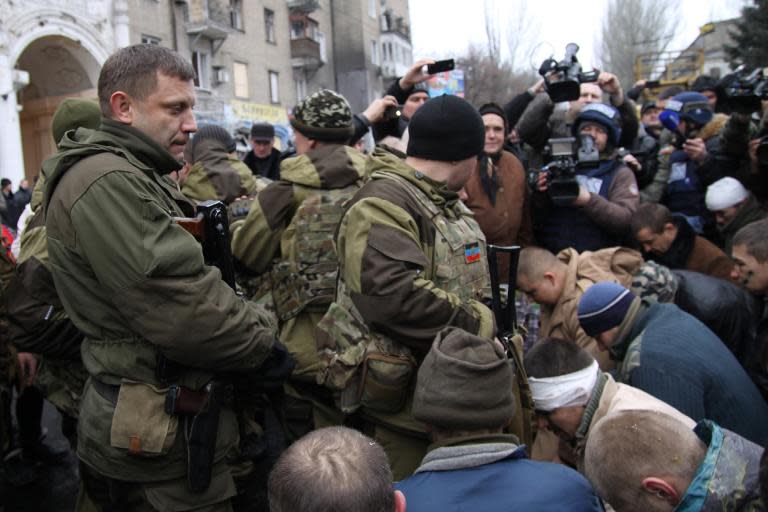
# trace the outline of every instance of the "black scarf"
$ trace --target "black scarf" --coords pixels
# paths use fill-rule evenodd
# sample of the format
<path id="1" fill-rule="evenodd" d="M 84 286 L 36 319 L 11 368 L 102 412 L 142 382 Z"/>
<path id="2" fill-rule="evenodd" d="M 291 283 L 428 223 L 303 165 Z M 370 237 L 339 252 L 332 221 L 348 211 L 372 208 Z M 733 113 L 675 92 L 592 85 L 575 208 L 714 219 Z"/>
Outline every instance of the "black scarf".
<path id="1" fill-rule="evenodd" d="M 498 163 L 502 155 L 501 151 L 490 155 L 484 154 L 480 159 L 479 169 L 481 181 L 483 188 L 491 202 L 491 205 L 495 207 L 496 201 L 496 195 L 499 188 Z M 491 171 L 490 176 L 488 172 L 489 166 L 490 165 Z"/>

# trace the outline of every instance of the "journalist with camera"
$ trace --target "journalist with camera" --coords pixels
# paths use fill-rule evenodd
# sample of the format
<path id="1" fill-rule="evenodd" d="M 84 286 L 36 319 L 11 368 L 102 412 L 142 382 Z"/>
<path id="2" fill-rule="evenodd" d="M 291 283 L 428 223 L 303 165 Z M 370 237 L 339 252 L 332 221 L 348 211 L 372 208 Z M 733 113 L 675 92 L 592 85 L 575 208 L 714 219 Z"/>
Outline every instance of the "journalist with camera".
<path id="1" fill-rule="evenodd" d="M 706 96 L 696 92 L 683 92 L 668 100 L 660 117 L 662 123 L 674 136 L 672 145 L 662 149 L 659 160 L 659 169 L 656 180 L 664 180 L 666 184 L 661 201 L 673 214 L 682 215 L 698 234 L 714 234 L 714 220 L 707 210 L 705 204 L 706 187 L 725 175 L 725 170 L 719 157 L 720 151 L 720 134 L 727 120 L 725 115 L 715 114 Z"/>
<path id="2" fill-rule="evenodd" d="M 537 239 L 541 245 L 554 253 L 568 247 L 574 247 L 578 252 L 598 250 L 602 248 L 620 245 L 633 213 L 638 208 L 639 198 L 637 184 L 633 173 L 618 156 L 617 147 L 621 137 L 620 114 L 616 108 L 602 103 L 591 103 L 583 107 L 572 125 L 572 149 L 568 155 L 568 139 L 551 139 L 549 144 L 550 162 L 539 172 L 534 185 L 534 223 Z"/>
<path id="3" fill-rule="evenodd" d="M 721 152 L 717 159 L 723 176 L 730 176 L 737 179 L 761 201 L 768 201 L 768 107 L 768 79 L 761 68 L 751 72 L 740 67 L 736 72 L 721 79 L 721 85 L 726 97 L 726 104 L 732 113 L 721 135 Z"/>
<path id="4" fill-rule="evenodd" d="M 630 146 L 638 133 L 639 123 L 634 102 L 627 98 L 617 76 L 609 72 L 594 70 L 585 72 L 576 58 L 577 45 L 568 45 L 564 59 L 558 62 L 553 59 L 549 59 L 543 62 L 539 70 L 543 78 L 543 93 L 537 94 L 528 104 L 518 122 L 516 128 L 521 140 L 532 148 L 534 154 L 528 155 L 531 164 L 538 164 L 549 139 L 569 136 L 579 112 L 586 104 L 599 103 L 605 101 L 616 108 L 620 115 L 620 142 L 613 147 Z"/>

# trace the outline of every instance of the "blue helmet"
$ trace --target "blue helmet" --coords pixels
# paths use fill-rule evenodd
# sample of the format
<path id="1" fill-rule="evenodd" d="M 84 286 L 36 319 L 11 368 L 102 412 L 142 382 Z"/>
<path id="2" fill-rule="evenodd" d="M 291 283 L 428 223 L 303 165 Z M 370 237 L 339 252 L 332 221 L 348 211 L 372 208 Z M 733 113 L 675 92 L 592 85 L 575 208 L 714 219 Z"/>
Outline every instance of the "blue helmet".
<path id="1" fill-rule="evenodd" d="M 665 103 L 665 117 L 670 117 L 684 120 L 695 123 L 702 126 L 710 122 L 714 115 L 713 110 L 708 101 L 707 97 L 700 93 L 696 92 L 684 92 L 674 96 Z"/>
<path id="2" fill-rule="evenodd" d="M 610 105 L 599 103 L 590 103 L 583 107 L 577 116 L 572 128 L 572 135 L 578 136 L 581 124 L 585 122 L 592 122 L 605 127 L 608 133 L 608 143 L 613 147 L 617 147 L 621 136 L 621 132 L 620 115 L 617 109 Z"/>

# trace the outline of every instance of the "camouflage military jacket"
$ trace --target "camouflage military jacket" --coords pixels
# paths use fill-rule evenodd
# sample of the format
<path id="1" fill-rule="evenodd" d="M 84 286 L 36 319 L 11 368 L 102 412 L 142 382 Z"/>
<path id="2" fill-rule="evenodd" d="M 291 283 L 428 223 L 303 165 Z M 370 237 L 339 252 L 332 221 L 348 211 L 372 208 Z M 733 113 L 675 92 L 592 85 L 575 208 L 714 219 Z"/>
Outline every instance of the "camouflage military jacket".
<path id="1" fill-rule="evenodd" d="M 280 338 L 290 351 L 297 363 L 292 377 L 314 383 L 318 364 L 316 346 L 313 333 L 314 327 L 333 299 L 335 290 L 338 265 L 333 238 L 343 211 L 342 205 L 361 187 L 365 177 L 365 156 L 355 149 L 340 144 L 329 144 L 310 151 L 306 154 L 284 160 L 281 164 L 281 180 L 272 183 L 258 194 L 245 218 L 232 223 L 232 254 L 252 273 L 261 274 L 271 292 L 273 305 L 280 321 Z"/>
<path id="2" fill-rule="evenodd" d="M 407 367 L 409 360 L 421 361 L 437 333 L 446 326 L 455 326 L 484 337 L 493 337 L 495 330 L 492 312 L 479 300 L 483 290 L 489 287 L 484 238 L 470 211 L 459 202 L 456 194 L 407 165 L 391 153 L 378 149 L 368 162 L 372 177 L 354 197 L 340 224 L 337 239 L 340 269 L 338 296 L 331 310 L 353 309 L 352 319 L 337 321 L 345 315 L 330 319 L 331 309 L 322 323 L 327 329 L 327 339 L 318 337 L 322 357 L 329 362 L 329 371 L 322 379 L 326 385 L 337 390 L 347 384 L 343 365 L 350 364 L 351 370 L 365 358 L 368 362 L 358 374 L 353 375 L 349 385 L 355 386 L 355 379 L 362 378 L 363 386 L 359 392 L 365 412 L 379 421 L 412 431 L 422 432 L 424 427 L 414 420 L 410 412 L 412 373 Z M 387 371 L 349 343 L 355 343 L 345 333 L 353 338 L 358 317 L 382 351 L 380 363 L 389 365 Z M 369 396 L 366 382 L 375 381 L 377 370 L 387 382 Z M 346 400 L 348 388 L 344 388 L 341 400 L 342 409 L 354 402 Z M 335 359 L 344 361 L 341 367 L 334 364 Z M 395 367 L 403 364 L 400 373 Z"/>
<path id="3" fill-rule="evenodd" d="M 695 428 L 695 432 L 708 447 L 705 457 L 675 512 L 754 512 L 765 510 L 765 505 L 760 498 L 759 479 L 760 457 L 763 451 L 761 447 L 721 427 L 709 420 L 701 420 Z"/>
<path id="4" fill-rule="evenodd" d="M 337 240 L 341 277 L 354 304 L 370 327 L 415 350 L 417 354 L 426 354 L 436 334 L 446 326 L 456 326 L 484 337 L 492 337 L 494 333 L 492 313 L 479 299 L 481 290 L 489 286 L 484 238 L 470 211 L 458 201 L 457 194 L 446 189 L 444 185 L 430 179 L 388 152 L 377 150 L 370 160 L 371 179 L 354 197 L 341 223 Z M 467 221 L 464 234 L 451 234 L 441 225 L 447 219 Z M 456 246 L 457 260 L 446 263 L 450 257 L 436 251 L 448 251 L 446 244 Z M 414 188 L 433 205 L 429 210 L 409 190 Z"/>

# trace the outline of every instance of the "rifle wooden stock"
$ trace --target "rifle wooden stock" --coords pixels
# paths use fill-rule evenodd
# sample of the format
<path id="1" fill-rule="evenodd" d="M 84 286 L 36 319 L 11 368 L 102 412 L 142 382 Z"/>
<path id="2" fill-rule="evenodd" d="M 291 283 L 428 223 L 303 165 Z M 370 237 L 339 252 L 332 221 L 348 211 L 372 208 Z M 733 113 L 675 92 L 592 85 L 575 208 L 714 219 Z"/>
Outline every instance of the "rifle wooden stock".
<path id="1" fill-rule="evenodd" d="M 173 217 L 173 222 L 180 226 L 195 237 L 199 242 L 205 242 L 206 238 L 205 220 L 202 214 L 200 214 L 196 217 Z"/>

